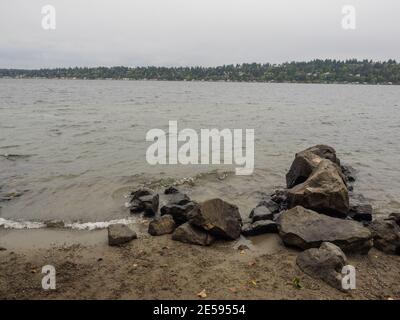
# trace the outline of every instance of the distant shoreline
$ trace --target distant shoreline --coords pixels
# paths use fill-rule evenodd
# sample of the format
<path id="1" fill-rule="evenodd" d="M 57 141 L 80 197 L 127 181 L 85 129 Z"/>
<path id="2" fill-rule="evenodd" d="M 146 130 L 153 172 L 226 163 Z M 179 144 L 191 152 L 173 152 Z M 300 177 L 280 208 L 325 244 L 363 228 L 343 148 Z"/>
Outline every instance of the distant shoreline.
<path id="1" fill-rule="evenodd" d="M 153 66 L 139 67 L 126 67 L 122 66 L 110 67 L 80 67 L 36 69 L 0 69 L 0 78 L 47 79 L 118 80 L 137 80 L 176 81 L 228 82 L 288 83 L 333 84 L 367 84 L 400 85 L 400 64 L 394 60 L 383 61 L 361 60 L 352 59 L 347 61 L 333 60 L 314 60 L 306 62 L 290 62 L 279 64 L 246 63 L 233 65 L 225 65 L 214 67 L 203 67 L 199 66 L 185 67 L 157 67 Z"/>
<path id="2" fill-rule="evenodd" d="M 139 82 L 143 81 L 168 82 L 182 82 L 205 83 L 243 83 L 266 84 L 301 84 L 316 85 L 320 84 L 325 85 L 350 85 L 373 86 L 399 86 L 400 83 L 370 83 L 348 82 L 287 82 L 265 81 L 241 81 L 219 80 L 175 80 L 153 79 L 129 79 L 107 78 L 90 78 L 92 79 L 84 78 L 52 78 L 30 77 L 0 77 L 0 79 L 5 80 L 57 80 L 80 81 L 135 81 Z"/>

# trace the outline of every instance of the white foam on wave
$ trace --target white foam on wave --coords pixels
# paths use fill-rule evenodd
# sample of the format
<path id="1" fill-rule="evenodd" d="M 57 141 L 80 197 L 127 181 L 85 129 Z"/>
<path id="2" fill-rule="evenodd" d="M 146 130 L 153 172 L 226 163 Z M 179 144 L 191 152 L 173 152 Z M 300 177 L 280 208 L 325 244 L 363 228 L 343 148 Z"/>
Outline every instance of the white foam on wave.
<path id="1" fill-rule="evenodd" d="M 4 219 L 5 218 L 0 218 L 0 227 L 2 227 L 6 229 L 37 229 L 46 227 L 45 223 L 40 222 L 30 221 L 16 221 Z"/>
<path id="2" fill-rule="evenodd" d="M 126 224 L 124 225 L 135 223 L 139 221 L 135 218 L 125 218 L 123 219 L 118 219 L 107 221 L 99 222 L 95 222 L 77 223 L 79 222 L 65 224 L 65 227 L 77 230 L 88 230 L 90 231 L 98 229 L 104 229 L 111 225 L 116 224 Z"/>
<path id="3" fill-rule="evenodd" d="M 67 228 L 77 230 L 86 230 L 90 231 L 100 229 L 104 229 L 113 224 L 126 224 L 126 225 L 139 222 L 138 218 L 125 218 L 121 219 L 117 219 L 108 221 L 94 222 L 88 222 L 82 223 L 84 222 L 65 223 L 64 228 Z M 46 228 L 47 226 L 44 222 L 28 221 L 17 221 L 0 218 L 0 227 L 7 229 L 35 229 Z"/>

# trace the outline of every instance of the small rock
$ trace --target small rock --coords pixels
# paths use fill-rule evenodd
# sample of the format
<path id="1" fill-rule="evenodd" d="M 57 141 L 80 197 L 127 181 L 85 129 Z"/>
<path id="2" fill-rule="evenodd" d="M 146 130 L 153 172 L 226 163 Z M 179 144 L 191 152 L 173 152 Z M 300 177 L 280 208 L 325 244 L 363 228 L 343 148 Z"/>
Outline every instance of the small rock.
<path id="1" fill-rule="evenodd" d="M 304 251 L 299 254 L 296 260 L 296 262 L 300 269 L 311 277 L 323 280 L 331 286 L 339 290 L 343 290 L 342 285 L 342 268 L 347 264 L 347 258 L 341 249 L 332 243 L 323 242 L 319 248 L 312 248 Z"/>
<path id="2" fill-rule="evenodd" d="M 168 204 L 160 208 L 161 215 L 171 215 L 173 218 L 176 224 L 179 225 L 184 223 L 188 221 L 188 215 L 191 210 L 198 204 L 194 202 L 189 202 L 183 205 L 173 204 Z"/>
<path id="3" fill-rule="evenodd" d="M 3 247 L 0 247 L 0 251 L 6 251 L 7 249 Z"/>
<path id="4" fill-rule="evenodd" d="M 242 228 L 242 234 L 245 236 L 254 236 L 267 233 L 278 233 L 278 225 L 276 222 L 269 220 L 261 220 L 250 224 L 244 225 Z"/>
<path id="5" fill-rule="evenodd" d="M 371 231 L 373 236 L 374 242 L 374 247 L 383 252 L 390 254 L 395 254 L 400 255 L 400 228 L 395 221 L 391 220 L 378 219 L 373 221 L 368 227 Z"/>
<path id="6" fill-rule="evenodd" d="M 143 212 L 145 207 L 144 208 L 144 204 L 140 201 L 136 199 L 134 199 L 130 202 L 129 207 L 130 205 L 130 211 L 132 214 L 137 213 Z"/>
<path id="7" fill-rule="evenodd" d="M 172 235 L 172 239 L 178 241 L 186 243 L 194 244 L 198 245 L 207 246 L 211 245 L 214 241 L 215 238 L 210 234 L 199 228 L 195 226 L 193 226 L 187 222 L 176 228 Z"/>
<path id="8" fill-rule="evenodd" d="M 150 216 L 157 214 L 159 203 L 159 195 L 150 189 L 145 188 L 141 188 L 131 193 L 132 197 L 130 203 L 131 203 L 130 210 L 131 213 L 139 213 L 144 211 L 145 215 Z"/>
<path id="9" fill-rule="evenodd" d="M 396 224 L 400 226 L 400 213 L 392 213 L 390 214 L 388 219 L 392 220 L 396 222 Z"/>
<path id="10" fill-rule="evenodd" d="M 368 203 L 367 199 L 361 194 L 359 194 L 351 192 L 349 195 L 350 203 L 349 216 L 353 219 L 357 221 L 372 221 L 372 216 L 373 210 L 372 206 Z"/>
<path id="11" fill-rule="evenodd" d="M 202 203 L 194 208 L 189 214 L 189 222 L 192 224 L 202 228 L 217 237 L 234 240 L 240 236 L 241 232 L 242 220 L 237 206 L 224 201 L 220 199 L 212 199 Z"/>
<path id="12" fill-rule="evenodd" d="M 164 194 L 169 195 L 167 194 L 172 194 L 179 193 L 179 190 L 176 188 L 172 186 L 171 186 L 167 188 L 166 188 L 164 192 Z"/>
<path id="13" fill-rule="evenodd" d="M 246 250 L 250 250 L 250 249 L 247 245 L 243 244 L 240 244 L 237 248 L 237 250 L 241 251 Z"/>
<path id="14" fill-rule="evenodd" d="M 270 199 L 271 200 L 263 200 L 258 203 L 256 207 L 266 207 L 272 213 L 276 213 L 280 212 L 280 205 L 274 201 Z"/>
<path id="15" fill-rule="evenodd" d="M 279 190 L 275 190 L 273 194 L 271 194 L 271 200 L 279 205 L 280 205 L 287 202 L 287 190 L 285 189 L 277 189 Z"/>
<path id="16" fill-rule="evenodd" d="M 164 215 L 158 218 L 157 218 L 150 222 L 148 230 L 148 233 L 154 236 L 158 236 L 172 233 L 175 229 L 176 225 L 172 216 L 170 215 Z"/>
<path id="17" fill-rule="evenodd" d="M 252 210 L 249 216 L 252 220 L 252 222 L 255 222 L 261 220 L 272 220 L 274 214 L 267 207 L 263 206 L 258 206 Z"/>
<path id="18" fill-rule="evenodd" d="M 129 242 L 134 239 L 137 239 L 137 236 L 136 232 L 126 225 L 122 224 L 113 224 L 108 227 L 108 237 L 109 245 L 112 246 L 117 246 Z"/>

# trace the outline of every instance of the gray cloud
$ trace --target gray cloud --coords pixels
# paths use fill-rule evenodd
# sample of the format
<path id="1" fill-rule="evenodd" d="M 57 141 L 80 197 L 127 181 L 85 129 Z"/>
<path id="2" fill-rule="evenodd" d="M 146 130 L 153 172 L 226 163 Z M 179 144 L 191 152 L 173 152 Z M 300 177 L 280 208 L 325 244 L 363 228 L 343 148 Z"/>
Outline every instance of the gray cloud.
<path id="1" fill-rule="evenodd" d="M 400 60 L 400 23 L 398 19 L 400 4 L 398 0 L 353 0 L 347 1 L 337 0 L 120 0 L 2 0 L 0 4 L 0 68 L 29 68 L 67 66 L 125 65 L 129 66 L 152 65 L 180 66 L 185 65 L 216 65 L 246 62 L 281 62 L 289 60 L 306 60 L 316 58 L 351 58 L 383 60 L 391 58 Z M 57 13 L 57 30 L 47 32 L 41 28 L 41 7 L 47 4 L 54 5 Z M 357 30 L 344 31 L 341 27 L 342 5 L 355 5 L 357 12 Z"/>

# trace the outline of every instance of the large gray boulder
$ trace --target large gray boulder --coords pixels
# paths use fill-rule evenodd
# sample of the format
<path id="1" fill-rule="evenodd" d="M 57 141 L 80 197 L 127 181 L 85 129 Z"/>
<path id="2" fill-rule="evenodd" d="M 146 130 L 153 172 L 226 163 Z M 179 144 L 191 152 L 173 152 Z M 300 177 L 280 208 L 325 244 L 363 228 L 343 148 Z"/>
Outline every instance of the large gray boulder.
<path id="1" fill-rule="evenodd" d="M 317 248 L 324 242 L 330 242 L 335 244 L 341 248 L 344 252 L 349 252 L 366 254 L 372 246 L 372 236 L 371 232 L 357 221 L 347 220 L 331 217 L 304 208 L 300 206 L 295 207 L 280 214 L 278 221 L 279 226 L 279 233 L 284 243 L 289 246 L 294 246 L 302 249 Z"/>
<path id="2" fill-rule="evenodd" d="M 158 236 L 171 233 L 175 230 L 176 226 L 175 222 L 172 216 L 170 215 L 165 215 L 152 220 L 149 224 L 148 233 L 154 236 Z"/>
<path id="3" fill-rule="evenodd" d="M 343 276 L 341 272 L 347 262 L 347 258 L 341 249 L 332 243 L 327 242 L 323 242 L 319 248 L 312 248 L 304 251 L 299 254 L 296 260 L 297 264 L 303 272 L 314 278 L 320 279 L 322 280 L 331 286 L 339 290 L 343 290 L 342 281 Z"/>
<path id="4" fill-rule="evenodd" d="M 372 221 L 368 227 L 371 231 L 373 236 L 374 242 L 374 247 L 383 252 L 390 254 L 395 254 L 400 255 L 400 228 L 394 220 L 377 219 L 377 220 Z"/>
<path id="5" fill-rule="evenodd" d="M 336 151 L 332 147 L 324 145 L 316 145 L 300 152 L 295 155 L 295 158 L 286 176 L 287 188 L 291 188 L 297 185 L 306 181 L 313 171 L 318 165 L 320 161 L 324 159 L 328 159 L 338 166 L 340 166 L 340 161 L 336 155 Z"/>
<path id="6" fill-rule="evenodd" d="M 242 220 L 237 206 L 224 201 L 220 199 L 212 199 L 202 203 L 194 208 L 189 214 L 189 222 L 193 225 L 200 227 L 217 237 L 234 240 L 240 236 L 241 232 Z"/>
<path id="7" fill-rule="evenodd" d="M 176 229 L 172 235 L 172 239 L 178 241 L 186 243 L 207 246 L 211 245 L 215 239 L 212 235 L 199 228 L 188 223 L 184 223 Z"/>
<path id="8" fill-rule="evenodd" d="M 348 190 L 336 166 L 329 160 L 320 160 L 318 165 L 306 181 L 288 190 L 288 207 L 292 208 L 299 205 L 319 212 L 334 216 L 342 217 L 346 217 L 349 211 L 349 197 Z"/>
<path id="9" fill-rule="evenodd" d="M 126 225 L 122 224 L 113 224 L 108 227 L 108 241 L 110 246 L 118 246 L 126 243 L 131 241 L 132 240 L 137 238 L 137 236 L 136 232 Z"/>

